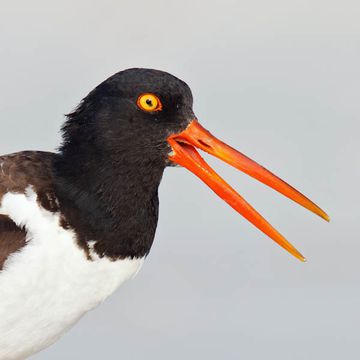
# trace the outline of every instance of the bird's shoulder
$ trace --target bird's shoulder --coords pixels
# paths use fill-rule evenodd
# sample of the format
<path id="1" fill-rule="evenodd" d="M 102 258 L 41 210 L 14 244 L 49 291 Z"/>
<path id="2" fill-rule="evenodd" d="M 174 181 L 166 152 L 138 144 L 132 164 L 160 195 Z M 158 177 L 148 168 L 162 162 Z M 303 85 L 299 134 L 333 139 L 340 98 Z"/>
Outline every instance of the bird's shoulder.
<path id="1" fill-rule="evenodd" d="M 30 186 L 36 193 L 41 205 L 49 210 L 53 210 L 57 203 L 54 193 L 54 187 L 52 165 L 55 155 L 54 153 L 37 151 L 25 151 L 16 153 L 0 156 L 0 208 L 4 197 L 7 193 L 23 194 Z M 1 209 L 0 212 L 0 269 L 1 271 L 7 258 L 14 252 L 18 251 L 26 245 L 26 230 L 22 227 L 18 226 L 7 214 L 1 213 Z"/>
<path id="2" fill-rule="evenodd" d="M 52 165 L 56 154 L 50 152 L 34 151 L 24 151 L 11 154 L 0 156 L 0 199 L 8 192 L 22 193 L 30 186 L 32 186 L 36 192 L 46 190 L 53 187 L 53 176 Z"/>

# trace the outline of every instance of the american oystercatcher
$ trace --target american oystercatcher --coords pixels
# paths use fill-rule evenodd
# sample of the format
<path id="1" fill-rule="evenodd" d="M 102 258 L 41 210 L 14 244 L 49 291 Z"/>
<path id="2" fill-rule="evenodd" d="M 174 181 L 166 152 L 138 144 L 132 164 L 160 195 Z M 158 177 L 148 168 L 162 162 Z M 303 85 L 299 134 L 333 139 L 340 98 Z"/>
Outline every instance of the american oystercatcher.
<path id="1" fill-rule="evenodd" d="M 53 343 L 86 313 L 104 300 L 120 285 L 138 272 L 153 243 L 158 217 L 158 189 L 164 169 L 168 166 L 181 165 L 194 173 L 233 208 L 276 242 L 300 260 L 305 260 L 302 255 L 204 161 L 195 147 L 219 158 L 283 194 L 328 221 L 327 214 L 306 197 L 264 168 L 216 138 L 201 126 L 192 111 L 192 94 L 186 83 L 165 72 L 148 69 L 129 69 L 113 75 L 93 90 L 68 117 L 62 129 L 63 141 L 58 152 L 25 151 L 0 157 L 0 359 L 23 359 Z"/>

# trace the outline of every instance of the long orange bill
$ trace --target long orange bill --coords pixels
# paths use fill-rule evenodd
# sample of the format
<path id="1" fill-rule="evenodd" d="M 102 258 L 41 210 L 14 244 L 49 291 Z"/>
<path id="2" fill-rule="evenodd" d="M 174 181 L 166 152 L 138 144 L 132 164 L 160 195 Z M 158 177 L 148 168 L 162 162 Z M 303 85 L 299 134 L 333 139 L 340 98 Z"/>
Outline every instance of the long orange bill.
<path id="1" fill-rule="evenodd" d="M 226 162 L 232 166 L 242 171 L 286 196 L 326 220 L 330 220 L 328 215 L 314 203 L 291 186 L 263 167 L 241 153 L 219 140 L 201 126 L 195 118 L 184 131 L 178 134 L 172 135 L 167 139 L 172 149 L 169 159 L 191 171 L 210 187 L 214 192 L 254 225 L 285 249 L 300 260 L 305 261 L 303 255 L 294 247 L 276 230 L 249 204 L 206 163 L 194 147 L 194 146 Z"/>

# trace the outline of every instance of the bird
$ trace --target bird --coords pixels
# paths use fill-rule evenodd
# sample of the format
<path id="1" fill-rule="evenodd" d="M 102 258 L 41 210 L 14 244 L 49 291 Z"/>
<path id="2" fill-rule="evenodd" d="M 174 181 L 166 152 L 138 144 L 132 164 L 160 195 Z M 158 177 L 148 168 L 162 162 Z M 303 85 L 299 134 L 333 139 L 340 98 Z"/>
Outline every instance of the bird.
<path id="1" fill-rule="evenodd" d="M 278 244 L 301 261 L 305 261 L 304 256 L 290 243 L 205 162 L 199 151 L 212 155 L 270 187 L 329 222 L 329 217 L 321 208 L 294 188 L 254 161 L 217 138 L 202 126 L 193 111 L 193 95 L 188 85 L 178 78 L 164 71 L 141 68 L 131 68 L 116 73 L 104 81 L 88 94 L 72 112 L 68 114 L 61 129 L 62 141 L 56 152 L 26 151 L 0 156 L 0 360 L 24 359 L 53 344 L 87 312 L 97 306 L 109 296 L 124 282 L 137 274 L 149 253 L 155 236 L 159 211 L 158 190 L 165 168 L 177 166 L 185 168 L 193 173 L 236 211 Z"/>

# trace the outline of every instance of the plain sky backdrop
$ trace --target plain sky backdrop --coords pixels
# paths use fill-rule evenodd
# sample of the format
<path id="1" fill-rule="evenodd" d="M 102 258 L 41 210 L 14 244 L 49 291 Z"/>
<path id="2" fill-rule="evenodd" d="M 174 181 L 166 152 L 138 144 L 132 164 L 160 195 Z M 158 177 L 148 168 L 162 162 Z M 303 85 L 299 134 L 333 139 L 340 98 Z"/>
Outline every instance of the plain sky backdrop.
<path id="1" fill-rule="evenodd" d="M 160 219 L 154 246 L 142 270 L 135 280 L 127 283 L 102 305 L 88 314 L 54 346 L 34 356 L 33 360 L 94 359 L 168 360 L 197 359 L 295 360 L 302 359 L 360 359 L 360 212 L 359 208 L 360 100 L 360 4 L 358 0 L 310 0 L 134 1 L 114 0 L 10 1 L 0 0 L 0 154 L 23 150 L 54 150 L 60 142 L 59 129 L 64 118 L 93 87 L 117 71 L 131 67 L 147 67 L 165 70 L 185 80 L 194 93 L 194 109 L 200 121 L 217 136 L 267 167 L 295 186 L 328 211 L 333 221 L 329 224 L 263 185 L 214 159 L 206 158 L 224 177 L 309 259 L 305 265 L 292 257 L 227 206 L 192 174 L 181 168 L 167 169 L 160 190 Z"/>

